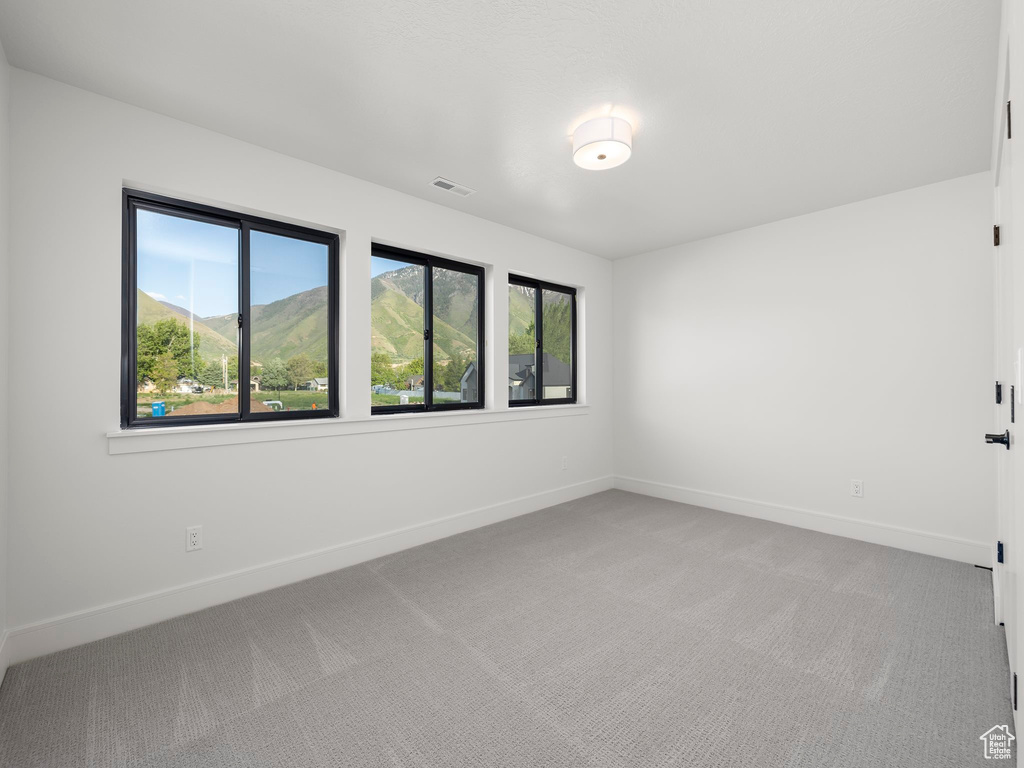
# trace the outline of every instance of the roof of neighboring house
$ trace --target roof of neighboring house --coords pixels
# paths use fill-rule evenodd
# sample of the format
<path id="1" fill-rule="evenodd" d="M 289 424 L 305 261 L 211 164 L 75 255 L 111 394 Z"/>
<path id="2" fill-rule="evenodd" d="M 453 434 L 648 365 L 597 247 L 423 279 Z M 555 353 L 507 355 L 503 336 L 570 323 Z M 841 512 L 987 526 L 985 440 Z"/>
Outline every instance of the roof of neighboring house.
<path id="1" fill-rule="evenodd" d="M 545 387 L 552 386 L 571 386 L 572 382 L 572 372 L 569 364 L 552 355 L 545 353 L 543 357 L 544 368 L 543 369 L 543 383 Z"/>
<path id="2" fill-rule="evenodd" d="M 550 353 L 544 353 L 542 357 L 544 386 L 572 386 L 572 373 L 570 365 Z M 525 381 L 533 377 L 536 359 L 533 353 L 509 355 L 509 379 L 516 381 Z"/>
<path id="3" fill-rule="evenodd" d="M 306 382 L 308 384 L 313 384 L 317 386 L 329 386 L 329 377 L 319 377 L 311 379 Z"/>

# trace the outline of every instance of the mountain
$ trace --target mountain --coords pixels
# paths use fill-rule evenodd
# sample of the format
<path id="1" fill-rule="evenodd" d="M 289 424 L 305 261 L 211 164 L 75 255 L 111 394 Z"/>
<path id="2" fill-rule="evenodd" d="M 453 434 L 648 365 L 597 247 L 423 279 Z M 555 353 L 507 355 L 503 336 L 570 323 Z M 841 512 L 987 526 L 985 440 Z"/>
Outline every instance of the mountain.
<path id="1" fill-rule="evenodd" d="M 167 301 L 159 301 L 160 304 L 174 312 L 186 318 L 190 318 L 193 314 L 189 310 L 174 304 Z M 196 315 L 195 319 L 202 321 L 201 316 Z"/>
<path id="2" fill-rule="evenodd" d="M 286 360 L 295 355 L 305 353 L 314 361 L 328 362 L 328 286 L 322 286 L 264 305 L 251 307 L 250 325 L 251 359 L 265 364 L 276 356 Z"/>
<path id="3" fill-rule="evenodd" d="M 328 361 L 328 290 L 325 285 L 293 295 L 265 305 L 256 305 L 251 308 L 249 320 L 250 327 L 251 361 L 265 364 L 276 356 L 286 361 L 294 355 L 305 353 L 314 361 Z M 232 332 L 237 325 L 237 316 L 232 314 L 202 318 L 213 329 L 222 333 Z"/>
<path id="4" fill-rule="evenodd" d="M 386 352 L 398 363 L 423 356 L 424 283 L 422 266 L 410 266 L 379 275 L 371 280 L 371 346 L 373 352 Z M 478 313 L 475 276 L 444 269 L 435 269 L 433 282 L 434 292 L 434 311 L 433 336 L 435 360 L 440 361 L 449 359 L 456 354 L 466 357 L 475 357 Z"/>
<path id="5" fill-rule="evenodd" d="M 306 353 L 312 360 L 326 362 L 328 357 L 328 288 L 324 286 L 289 296 L 269 304 L 253 306 L 249 316 L 252 361 L 265 364 L 277 356 L 286 361 L 295 354 Z M 423 356 L 423 267 L 410 266 L 377 276 L 371 280 L 372 350 L 387 352 L 397 364 Z M 444 269 L 434 269 L 434 354 L 437 361 L 445 361 L 456 355 L 475 357 L 477 350 L 478 307 L 475 276 Z M 237 314 L 194 318 L 194 328 L 200 335 L 200 354 L 207 359 L 219 359 L 221 354 L 236 355 Z M 139 323 L 151 323 L 170 317 L 188 326 L 192 314 L 186 309 L 168 302 L 161 302 L 139 291 Z M 532 303 L 524 297 L 510 298 L 511 311 L 523 319 L 513 322 L 517 330 L 524 330 L 532 316 Z"/>
<path id="6" fill-rule="evenodd" d="M 187 326 L 191 323 L 187 311 L 181 308 L 173 309 L 167 305 L 154 299 L 140 289 L 137 293 L 137 324 L 152 324 L 161 320 L 172 319 Z M 237 344 L 206 324 L 205 321 L 197 318 L 192 328 L 200 337 L 199 353 L 205 359 L 219 359 L 222 354 L 231 355 L 237 354 Z"/>
<path id="7" fill-rule="evenodd" d="M 509 323 L 510 333 L 523 333 L 531 323 L 535 323 L 536 310 L 535 299 L 533 289 L 518 285 L 510 284 L 509 289 Z"/>

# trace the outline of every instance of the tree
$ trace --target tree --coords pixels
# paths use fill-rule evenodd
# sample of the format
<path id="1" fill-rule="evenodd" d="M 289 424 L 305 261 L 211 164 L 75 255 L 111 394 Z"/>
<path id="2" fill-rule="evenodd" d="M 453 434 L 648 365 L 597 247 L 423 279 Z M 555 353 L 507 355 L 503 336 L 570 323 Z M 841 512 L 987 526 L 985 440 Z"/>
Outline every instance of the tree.
<path id="1" fill-rule="evenodd" d="M 224 386 L 224 379 L 221 359 L 208 361 L 201 372 L 199 377 L 199 381 L 202 385 L 214 388 Z"/>
<path id="2" fill-rule="evenodd" d="M 433 386 L 436 391 L 459 392 L 461 388 L 461 379 L 466 370 L 468 363 L 459 352 L 457 351 L 445 365 L 435 363 L 434 370 L 434 379 Z"/>
<path id="3" fill-rule="evenodd" d="M 279 399 L 281 390 L 287 388 L 289 384 L 289 377 L 286 364 L 279 358 L 275 358 L 263 367 L 261 383 L 262 388 L 266 390 L 273 390 L 277 392 Z"/>
<path id="4" fill-rule="evenodd" d="M 536 348 L 535 331 L 535 324 L 532 320 L 525 331 L 521 333 L 510 333 L 509 340 L 509 354 L 529 354 L 535 352 Z"/>
<path id="5" fill-rule="evenodd" d="M 178 322 L 173 318 L 167 318 L 150 325 L 139 325 L 136 332 L 137 342 L 137 367 L 138 383 L 142 383 L 147 378 L 154 381 L 156 361 L 163 354 L 167 353 L 171 355 L 176 364 L 179 376 L 197 379 L 206 365 L 200 355 L 200 334 L 191 332 L 188 326 Z"/>
<path id="6" fill-rule="evenodd" d="M 411 361 L 401 368 L 400 378 L 403 382 L 412 377 L 424 374 L 424 361 L 422 356 Z"/>
<path id="7" fill-rule="evenodd" d="M 155 359 L 151 372 L 152 380 L 159 391 L 165 394 L 171 392 L 177 382 L 179 370 L 178 365 L 173 355 L 169 352 L 164 352 Z"/>
<path id="8" fill-rule="evenodd" d="M 392 360 L 389 354 L 385 352 L 373 352 L 371 358 L 371 386 L 385 386 L 391 388 L 397 388 L 399 376 L 393 365 Z"/>
<path id="9" fill-rule="evenodd" d="M 543 307 L 543 319 L 544 353 L 553 356 L 568 364 L 571 360 L 571 344 L 572 306 L 571 297 L 566 294 L 553 294 L 559 298 L 547 298 L 553 295 L 547 292 Z"/>
<path id="10" fill-rule="evenodd" d="M 296 390 L 303 384 L 313 378 L 313 362 L 304 352 L 294 356 L 289 359 L 286 366 L 288 379 L 291 386 Z"/>
<path id="11" fill-rule="evenodd" d="M 320 377 L 328 377 L 328 369 L 326 361 L 319 360 L 313 362 L 313 368 L 311 378 Z"/>

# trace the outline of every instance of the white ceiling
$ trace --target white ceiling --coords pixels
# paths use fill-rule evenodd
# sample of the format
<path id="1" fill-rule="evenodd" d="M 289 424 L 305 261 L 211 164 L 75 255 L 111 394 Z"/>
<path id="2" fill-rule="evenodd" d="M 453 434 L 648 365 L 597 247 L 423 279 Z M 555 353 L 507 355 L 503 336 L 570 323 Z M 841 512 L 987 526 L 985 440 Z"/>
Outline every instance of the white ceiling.
<path id="1" fill-rule="evenodd" d="M 172 3 L 129 0 L 0 0 L 0 36 L 10 64 L 606 257 L 623 256 L 988 169 L 999 17 L 999 0 L 448 0 L 180 0 Z M 570 130 L 583 119 L 612 110 L 635 123 L 634 157 L 620 168 L 593 173 L 572 163 Z M 428 186 L 438 174 L 479 191 L 465 200 Z"/>

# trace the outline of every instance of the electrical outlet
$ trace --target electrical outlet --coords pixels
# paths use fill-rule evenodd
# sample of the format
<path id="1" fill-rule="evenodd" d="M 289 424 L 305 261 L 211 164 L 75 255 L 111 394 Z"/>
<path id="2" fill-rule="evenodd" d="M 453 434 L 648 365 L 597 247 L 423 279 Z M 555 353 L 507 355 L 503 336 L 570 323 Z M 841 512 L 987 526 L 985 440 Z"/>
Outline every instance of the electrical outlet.
<path id="1" fill-rule="evenodd" d="M 864 493 L 863 490 L 863 481 L 859 480 L 850 480 L 850 495 L 856 497 L 863 497 Z"/>
<path id="2" fill-rule="evenodd" d="M 202 549 L 202 526 L 186 527 L 186 551 L 192 551 Z"/>
<path id="3" fill-rule="evenodd" d="M 561 470 L 565 471 L 566 470 L 568 469 L 568 458 L 565 456 L 563 456 L 561 462 Z"/>

